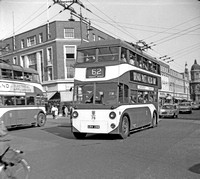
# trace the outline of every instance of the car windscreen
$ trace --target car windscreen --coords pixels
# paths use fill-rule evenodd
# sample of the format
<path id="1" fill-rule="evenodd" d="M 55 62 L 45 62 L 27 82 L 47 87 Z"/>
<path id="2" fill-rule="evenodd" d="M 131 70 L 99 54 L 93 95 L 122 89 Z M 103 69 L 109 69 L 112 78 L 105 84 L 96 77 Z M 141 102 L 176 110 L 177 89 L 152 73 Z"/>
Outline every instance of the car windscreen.
<path id="1" fill-rule="evenodd" d="M 172 105 L 165 105 L 161 107 L 163 108 L 161 109 L 174 109 L 174 106 Z"/>

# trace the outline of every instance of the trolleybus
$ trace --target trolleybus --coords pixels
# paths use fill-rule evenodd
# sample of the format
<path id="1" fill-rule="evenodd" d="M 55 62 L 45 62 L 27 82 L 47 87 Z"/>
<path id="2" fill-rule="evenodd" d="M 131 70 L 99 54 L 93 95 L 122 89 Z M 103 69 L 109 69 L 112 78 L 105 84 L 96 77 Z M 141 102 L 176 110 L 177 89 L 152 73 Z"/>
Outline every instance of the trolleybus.
<path id="1" fill-rule="evenodd" d="M 161 85 L 160 66 L 157 60 L 146 54 L 135 46 L 119 39 L 114 40 L 106 40 L 84 43 L 79 46 L 78 49 L 77 61 L 75 65 L 74 95 L 73 100 L 73 105 L 71 119 L 73 135 L 77 138 L 85 138 L 87 134 L 91 133 L 108 134 L 119 134 L 123 139 L 130 135 L 130 131 L 146 127 L 155 127 L 158 123 L 158 90 L 161 89 Z"/>
<path id="2" fill-rule="evenodd" d="M 2 60 L 0 60 L 0 122 L 3 122 L 6 127 L 8 128 L 21 125 L 30 125 L 43 126 L 46 121 L 45 100 L 44 95 L 44 91 L 39 79 L 39 76 L 37 71 L 31 68 L 25 68 L 17 65 L 6 63 Z"/>

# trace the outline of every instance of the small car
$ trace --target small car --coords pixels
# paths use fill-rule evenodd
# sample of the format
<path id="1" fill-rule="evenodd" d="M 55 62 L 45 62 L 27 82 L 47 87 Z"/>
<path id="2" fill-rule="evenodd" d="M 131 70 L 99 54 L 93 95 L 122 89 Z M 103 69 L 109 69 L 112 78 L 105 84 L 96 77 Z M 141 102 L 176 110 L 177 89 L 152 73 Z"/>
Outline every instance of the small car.
<path id="1" fill-rule="evenodd" d="M 165 104 L 163 105 L 162 105 L 159 112 L 159 116 L 160 118 L 165 117 L 169 117 L 178 118 L 179 110 L 179 108 L 177 104 Z"/>
<path id="2" fill-rule="evenodd" d="M 197 102 L 193 102 L 191 103 L 192 107 L 193 110 L 197 110 L 200 109 L 200 104 L 196 103 Z"/>
<path id="3" fill-rule="evenodd" d="M 179 113 L 192 113 L 192 107 L 191 102 L 183 102 L 179 104 Z"/>

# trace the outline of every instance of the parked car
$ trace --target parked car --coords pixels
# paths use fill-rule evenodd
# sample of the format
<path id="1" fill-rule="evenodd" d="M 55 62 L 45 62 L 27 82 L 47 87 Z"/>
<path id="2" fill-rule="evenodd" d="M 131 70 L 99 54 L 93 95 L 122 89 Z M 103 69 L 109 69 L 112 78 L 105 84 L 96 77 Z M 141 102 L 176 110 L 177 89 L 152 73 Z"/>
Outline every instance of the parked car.
<path id="1" fill-rule="evenodd" d="M 191 103 L 192 107 L 193 110 L 200 109 L 200 104 L 196 103 L 197 102 L 193 102 Z"/>
<path id="2" fill-rule="evenodd" d="M 191 102 L 183 102 L 179 104 L 179 113 L 192 113 L 192 107 Z"/>
<path id="3" fill-rule="evenodd" d="M 160 118 L 165 117 L 169 117 L 178 118 L 179 110 L 179 108 L 177 104 L 165 104 L 163 105 L 162 105 L 159 112 L 159 116 Z"/>

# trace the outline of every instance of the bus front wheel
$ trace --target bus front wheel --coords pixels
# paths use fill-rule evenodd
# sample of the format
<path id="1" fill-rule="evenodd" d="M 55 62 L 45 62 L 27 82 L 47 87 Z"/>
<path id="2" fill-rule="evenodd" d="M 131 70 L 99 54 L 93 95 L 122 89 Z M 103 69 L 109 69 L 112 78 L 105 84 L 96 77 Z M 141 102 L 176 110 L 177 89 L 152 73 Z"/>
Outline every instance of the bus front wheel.
<path id="1" fill-rule="evenodd" d="M 128 137 L 130 133 L 130 127 L 129 120 L 127 116 L 123 116 L 121 123 L 120 130 L 121 131 L 120 135 L 122 139 L 124 139 Z"/>
<path id="2" fill-rule="evenodd" d="M 43 113 L 39 113 L 37 117 L 37 126 L 40 127 L 44 126 L 46 122 L 46 115 Z"/>
<path id="3" fill-rule="evenodd" d="M 77 139 L 84 139 L 85 138 L 87 134 L 85 133 L 73 132 L 74 137 Z"/>

